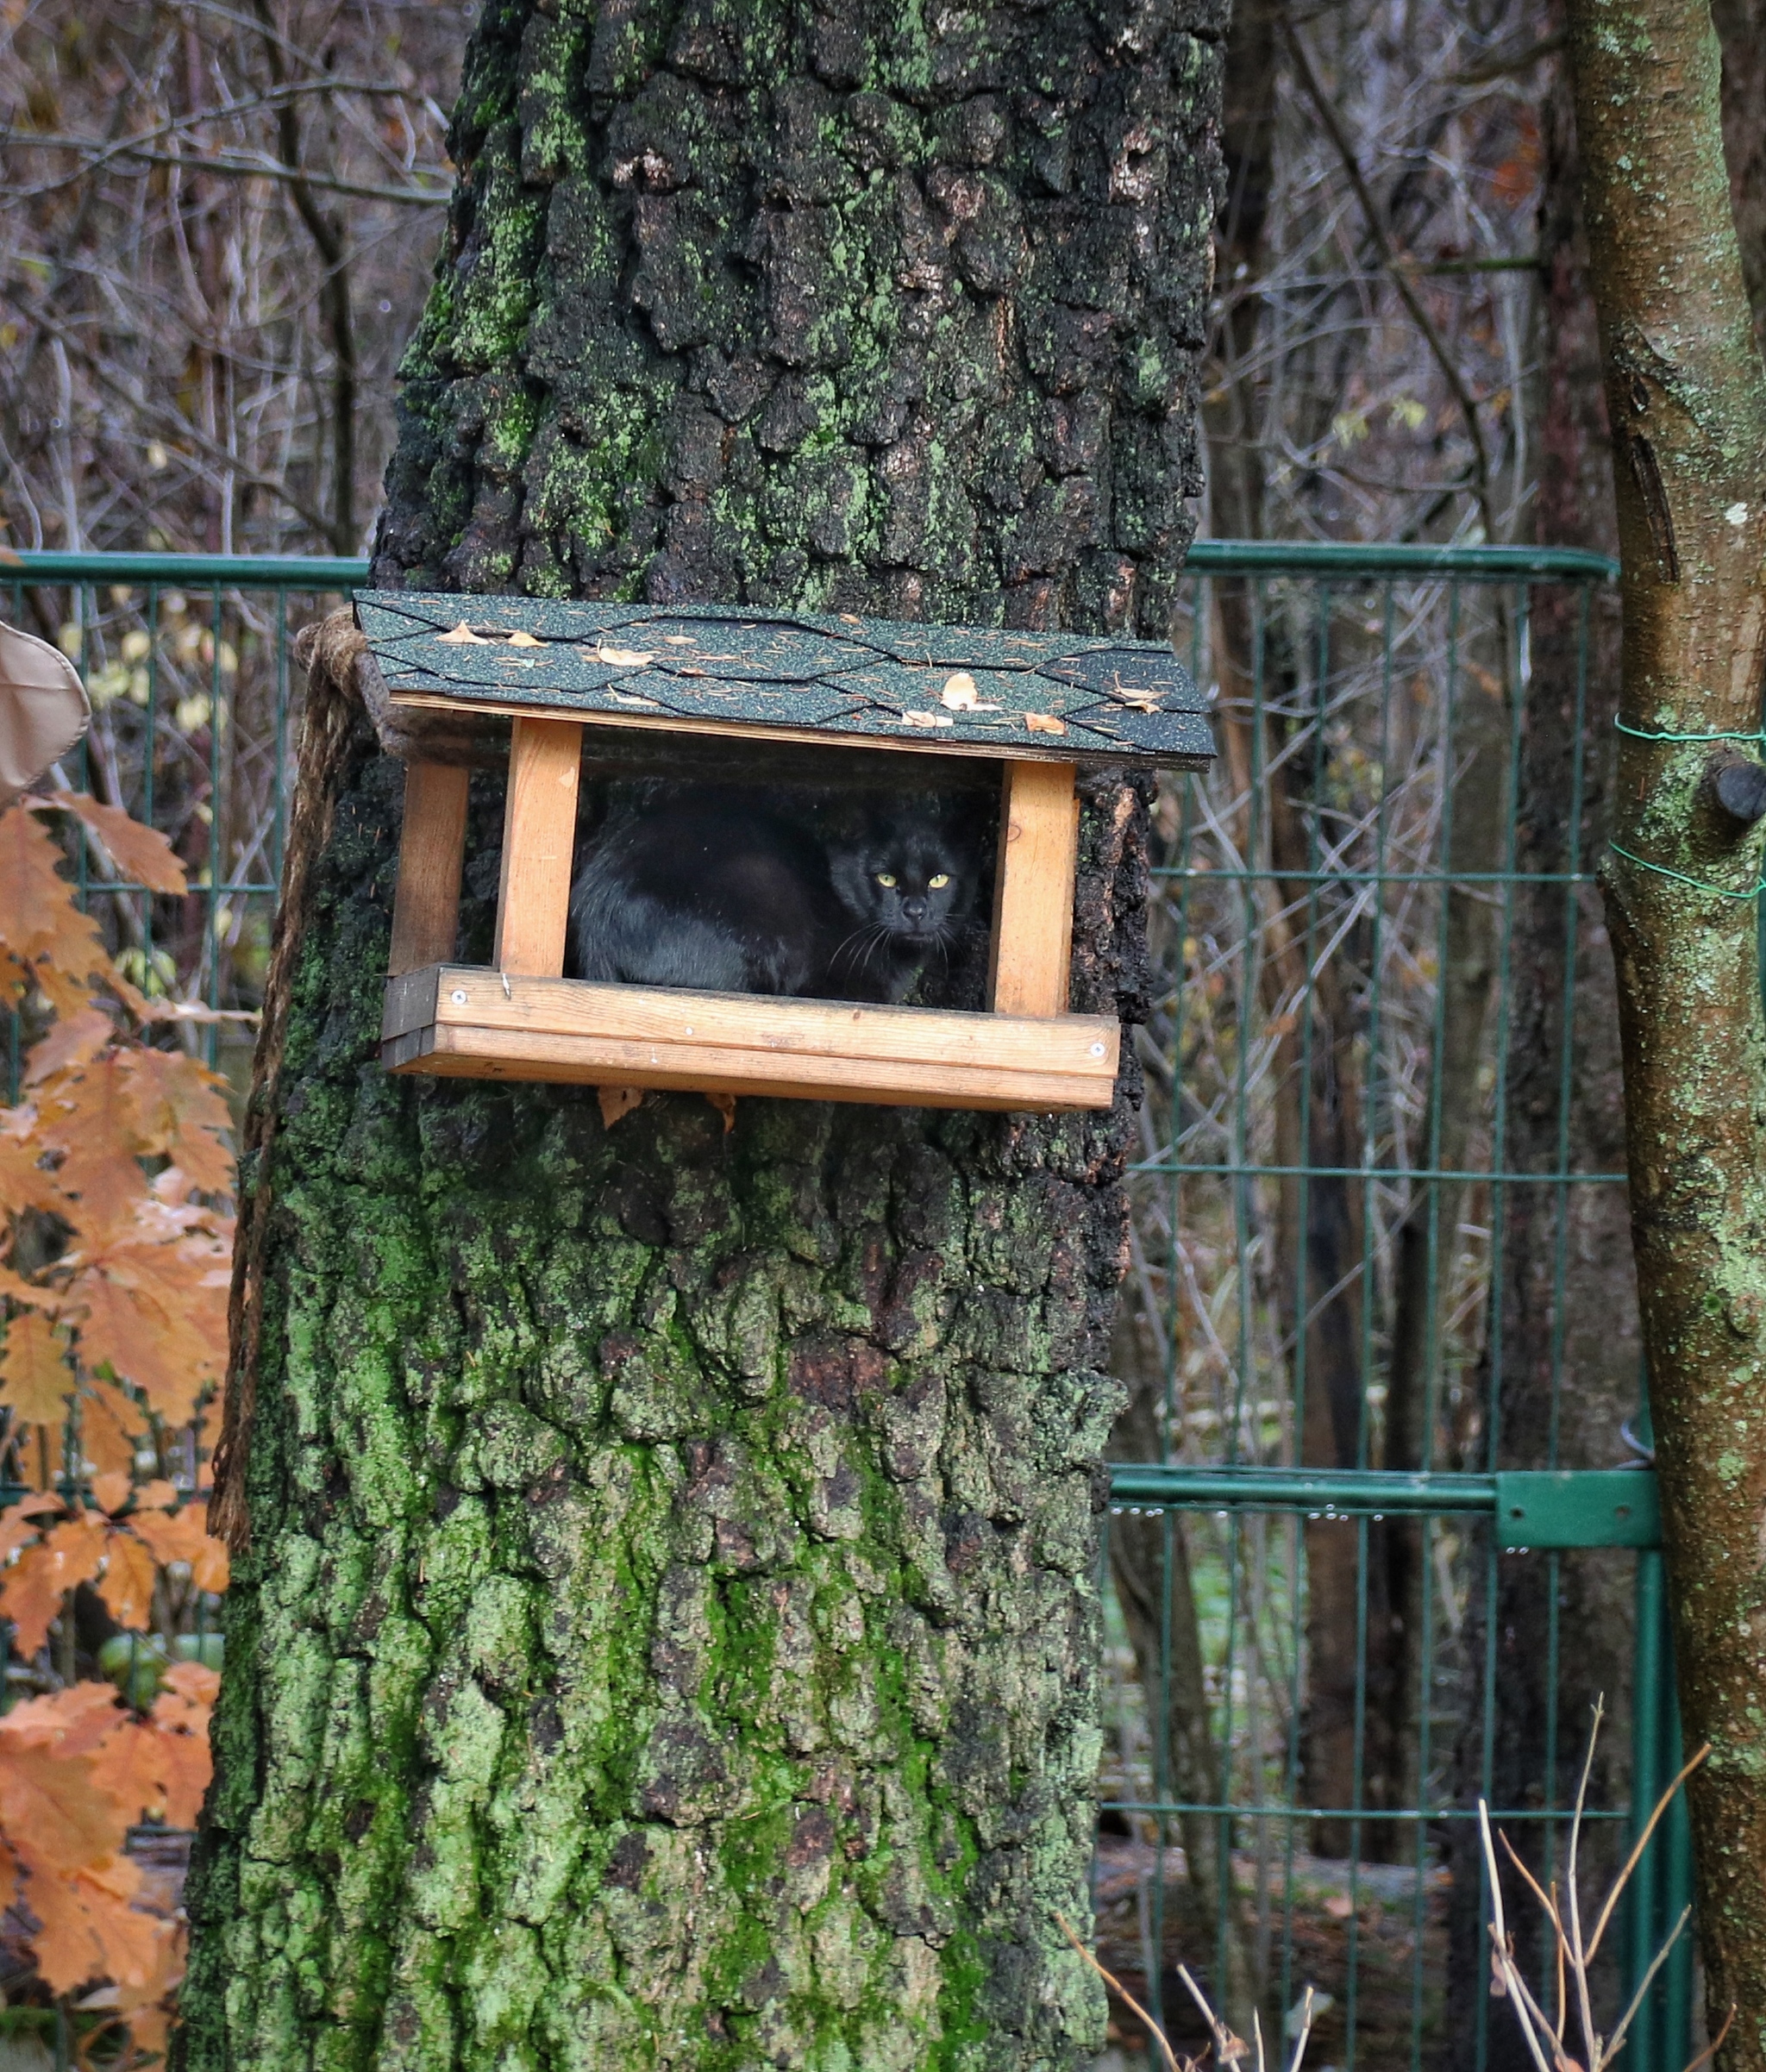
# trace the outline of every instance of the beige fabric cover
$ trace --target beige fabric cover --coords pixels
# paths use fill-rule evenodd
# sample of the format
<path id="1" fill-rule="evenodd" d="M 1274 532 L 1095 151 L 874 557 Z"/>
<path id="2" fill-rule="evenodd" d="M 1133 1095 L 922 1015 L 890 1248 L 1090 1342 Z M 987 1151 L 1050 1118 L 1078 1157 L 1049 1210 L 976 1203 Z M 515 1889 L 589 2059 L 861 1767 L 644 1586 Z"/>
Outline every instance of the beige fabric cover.
<path id="1" fill-rule="evenodd" d="M 58 648 L 28 633 L 0 622 L 0 807 L 2 811 L 83 737 L 90 718 L 90 704 L 78 670 Z"/>

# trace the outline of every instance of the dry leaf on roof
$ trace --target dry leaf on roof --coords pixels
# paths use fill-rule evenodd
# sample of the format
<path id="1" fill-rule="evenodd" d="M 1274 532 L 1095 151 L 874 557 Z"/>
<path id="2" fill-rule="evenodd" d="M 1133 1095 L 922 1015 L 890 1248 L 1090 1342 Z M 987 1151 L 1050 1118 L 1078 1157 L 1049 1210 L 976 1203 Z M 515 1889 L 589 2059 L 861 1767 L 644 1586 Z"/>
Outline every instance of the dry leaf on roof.
<path id="1" fill-rule="evenodd" d="M 653 652 L 600 645 L 596 649 L 596 658 L 604 664 L 618 667 L 639 667 L 653 662 L 655 658 Z"/>
<path id="2" fill-rule="evenodd" d="M 437 639 L 444 644 L 492 644 L 489 641 L 473 632 L 467 622 L 462 620 L 450 631 L 438 635 Z"/>
<path id="3" fill-rule="evenodd" d="M 1064 735 L 1067 730 L 1065 723 L 1055 716 L 1028 711 L 1024 717 L 1027 728 L 1033 732 L 1056 736 Z"/>

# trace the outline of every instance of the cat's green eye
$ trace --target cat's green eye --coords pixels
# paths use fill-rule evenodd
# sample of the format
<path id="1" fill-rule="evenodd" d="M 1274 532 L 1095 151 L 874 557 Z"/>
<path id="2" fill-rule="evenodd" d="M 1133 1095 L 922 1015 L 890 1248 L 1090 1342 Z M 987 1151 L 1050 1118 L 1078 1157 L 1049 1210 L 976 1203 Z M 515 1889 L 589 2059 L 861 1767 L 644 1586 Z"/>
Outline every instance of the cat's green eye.
<path id="1" fill-rule="evenodd" d="M 897 883 L 897 879 L 893 874 L 886 873 L 877 873 L 877 883 L 886 888 L 893 888 Z"/>
<path id="2" fill-rule="evenodd" d="M 930 889 L 942 889 L 949 884 L 949 873 L 940 873 L 932 876 L 928 881 Z"/>

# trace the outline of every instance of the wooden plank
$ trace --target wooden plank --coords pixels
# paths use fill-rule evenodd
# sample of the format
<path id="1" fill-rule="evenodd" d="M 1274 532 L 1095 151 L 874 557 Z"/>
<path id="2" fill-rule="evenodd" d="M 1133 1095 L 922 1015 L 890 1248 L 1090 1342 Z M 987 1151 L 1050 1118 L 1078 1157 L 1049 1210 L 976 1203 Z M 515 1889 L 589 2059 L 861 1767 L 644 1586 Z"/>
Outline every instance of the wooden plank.
<path id="1" fill-rule="evenodd" d="M 989 1004 L 996 1014 L 1031 1017 L 1062 1017 L 1068 1004 L 1078 837 L 1078 807 L 1073 764 L 1036 763 L 1015 760 L 1006 765 L 1002 801 L 989 977 Z"/>
<path id="2" fill-rule="evenodd" d="M 1046 761 L 1072 767 L 1073 748 L 1068 743 L 1045 751 L 1023 742 L 964 742 L 944 736 L 886 738 L 799 728 L 730 723 L 629 712 L 583 711 L 560 693 L 558 706 L 546 709 L 571 714 L 573 723 L 633 731 L 708 736 L 750 741 L 977 758 L 1001 761 L 1009 745 L 1013 761 Z M 535 703 L 476 698 L 469 700 L 433 694 L 394 692 L 391 703 L 402 710 L 461 716 L 479 715 L 533 719 Z M 1106 764 L 1125 760 L 1119 750 L 1091 751 L 1089 761 Z M 1206 761 L 1198 755 L 1174 767 L 1206 768 Z"/>
<path id="3" fill-rule="evenodd" d="M 543 1080 L 918 1105 L 1039 1111 L 1108 1107 L 1113 1098 L 1120 1030 L 1110 1017 L 1065 1016 L 1032 1019 L 777 998 L 597 985 L 510 976 L 450 966 L 435 973 L 434 1021 L 417 1026 L 424 996 L 408 978 L 396 1004 L 389 987 L 384 1061 L 390 1069 L 454 1076 Z"/>
<path id="4" fill-rule="evenodd" d="M 563 973 L 582 738 L 580 723 L 572 721 L 517 717 L 512 729 L 494 959 L 501 972 L 559 977 Z"/>
<path id="5" fill-rule="evenodd" d="M 858 1065 L 837 1060 L 781 1061 L 769 1072 L 753 1052 L 686 1054 L 654 1065 L 635 1059 L 632 1046 L 598 1045 L 583 1040 L 438 1029 L 434 1047 L 416 1061 L 393 1067 L 406 1074 L 636 1087 L 754 1097 L 807 1099 L 856 1104 L 1032 1112 L 1108 1109 L 1113 1098 L 1112 1085 L 1052 1072 L 1013 1074 L 929 1065 Z"/>
<path id="6" fill-rule="evenodd" d="M 438 977 L 449 967 L 434 964 L 421 970 L 390 977 L 383 1000 L 382 1041 L 429 1027 L 435 1019 Z"/>
<path id="7" fill-rule="evenodd" d="M 403 825 L 389 962 L 389 972 L 395 976 L 451 959 L 455 948 L 465 842 L 469 772 L 463 767 L 414 761 L 406 768 Z"/>

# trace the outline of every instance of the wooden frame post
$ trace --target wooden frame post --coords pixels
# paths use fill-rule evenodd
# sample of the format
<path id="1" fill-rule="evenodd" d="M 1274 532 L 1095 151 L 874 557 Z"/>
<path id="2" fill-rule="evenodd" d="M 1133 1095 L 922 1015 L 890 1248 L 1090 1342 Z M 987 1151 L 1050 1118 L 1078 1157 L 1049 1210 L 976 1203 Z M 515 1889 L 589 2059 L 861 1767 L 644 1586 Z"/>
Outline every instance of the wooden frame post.
<path id="1" fill-rule="evenodd" d="M 1005 769 L 989 973 L 988 1005 L 996 1013 L 1038 1017 L 1061 1016 L 1067 1013 L 1078 840 L 1078 804 L 1074 764 L 1051 761 L 1007 761 Z"/>
<path id="2" fill-rule="evenodd" d="M 538 977 L 560 977 L 563 973 L 581 754 L 582 724 L 575 721 L 522 717 L 513 720 L 493 961 L 499 971 Z"/>
<path id="3" fill-rule="evenodd" d="M 465 844 L 469 773 L 465 767 L 413 761 L 406 768 L 403 821 L 388 973 L 394 977 L 435 963 L 450 962 L 454 955 Z"/>

